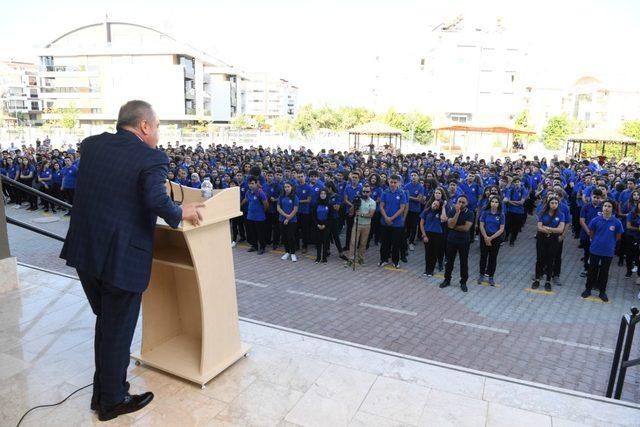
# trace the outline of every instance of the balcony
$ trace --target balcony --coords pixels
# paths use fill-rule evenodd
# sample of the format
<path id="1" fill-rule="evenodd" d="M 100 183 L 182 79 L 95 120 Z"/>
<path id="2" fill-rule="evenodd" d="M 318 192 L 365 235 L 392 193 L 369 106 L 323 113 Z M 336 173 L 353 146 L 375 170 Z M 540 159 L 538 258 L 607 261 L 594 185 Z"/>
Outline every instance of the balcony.
<path id="1" fill-rule="evenodd" d="M 53 65 L 48 66 L 41 66 L 40 69 L 41 72 L 75 72 L 94 71 L 98 71 L 98 66 L 89 66 L 79 65 L 75 66 Z"/>
<path id="2" fill-rule="evenodd" d="M 185 108 L 185 114 L 190 115 L 195 115 L 196 113 L 196 109 L 194 108 Z"/>
<path id="3" fill-rule="evenodd" d="M 191 88 L 185 90 L 185 98 L 190 99 L 194 99 L 195 97 L 195 89 Z"/>

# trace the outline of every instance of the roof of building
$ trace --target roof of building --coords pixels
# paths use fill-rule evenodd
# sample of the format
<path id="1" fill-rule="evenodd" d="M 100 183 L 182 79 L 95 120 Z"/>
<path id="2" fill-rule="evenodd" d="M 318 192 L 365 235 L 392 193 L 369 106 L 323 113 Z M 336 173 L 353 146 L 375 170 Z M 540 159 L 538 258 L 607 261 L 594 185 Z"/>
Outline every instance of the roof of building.
<path id="1" fill-rule="evenodd" d="M 44 51 L 60 50 L 60 55 L 70 55 L 81 50 L 85 54 L 103 55 L 108 54 L 116 55 L 125 54 L 129 51 L 134 54 L 154 53 L 173 53 L 189 55 L 201 59 L 206 63 L 213 65 L 228 66 L 226 63 L 190 45 L 154 28 L 134 23 L 105 21 L 82 26 L 67 32 L 58 37 L 46 45 Z M 42 53 L 46 55 L 51 53 Z"/>
<path id="2" fill-rule="evenodd" d="M 518 127 L 512 124 L 481 122 L 475 121 L 477 122 L 469 122 L 463 123 L 455 122 L 451 122 L 433 127 L 433 130 L 442 131 L 455 131 L 478 132 L 492 133 L 523 134 L 531 135 L 537 132 Z"/>
<path id="3" fill-rule="evenodd" d="M 608 143 L 635 144 L 640 143 L 640 141 L 628 136 L 622 134 L 615 130 L 603 128 L 594 128 L 586 130 L 579 134 L 571 135 L 566 139 L 570 142 L 597 143 L 603 142 Z"/>
<path id="4" fill-rule="evenodd" d="M 373 121 L 368 123 L 360 125 L 354 127 L 348 131 L 351 134 L 383 135 L 399 135 L 403 134 L 403 131 L 382 122 Z"/>

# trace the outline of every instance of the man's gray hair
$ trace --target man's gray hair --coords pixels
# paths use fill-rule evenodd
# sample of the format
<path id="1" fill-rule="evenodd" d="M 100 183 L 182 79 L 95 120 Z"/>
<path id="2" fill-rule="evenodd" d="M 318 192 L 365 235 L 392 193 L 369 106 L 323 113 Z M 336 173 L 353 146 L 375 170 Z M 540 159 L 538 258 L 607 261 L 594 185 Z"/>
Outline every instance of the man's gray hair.
<path id="1" fill-rule="evenodd" d="M 145 101 L 139 100 L 131 100 L 120 107 L 116 128 L 119 129 L 125 127 L 137 127 L 140 122 L 153 116 L 154 113 L 151 104 Z"/>

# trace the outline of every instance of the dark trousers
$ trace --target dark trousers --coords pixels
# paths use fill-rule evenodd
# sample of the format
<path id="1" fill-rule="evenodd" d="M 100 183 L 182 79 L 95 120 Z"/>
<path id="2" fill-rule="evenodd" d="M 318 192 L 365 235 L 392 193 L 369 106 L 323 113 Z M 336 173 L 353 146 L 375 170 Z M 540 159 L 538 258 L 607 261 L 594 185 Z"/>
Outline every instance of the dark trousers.
<path id="1" fill-rule="evenodd" d="M 29 201 L 30 208 L 37 208 L 37 197 L 28 193 L 25 191 L 21 191 L 22 195 L 21 202 Z M 32 188 L 32 184 L 33 180 L 29 179 L 23 180 L 21 178 L 20 182 L 25 185 Z"/>
<path id="2" fill-rule="evenodd" d="M 608 257 L 591 254 L 590 257 L 589 269 L 587 277 L 586 287 L 587 291 L 596 288 L 601 292 L 605 292 L 607 287 L 609 270 L 612 261 L 612 257 Z"/>
<path id="3" fill-rule="evenodd" d="M 334 218 L 329 221 L 330 237 L 330 242 L 333 241 L 339 253 L 342 254 L 343 250 L 340 239 L 340 218 Z"/>
<path id="4" fill-rule="evenodd" d="M 350 247 L 351 237 L 354 224 L 354 221 L 355 217 L 347 214 L 346 219 L 346 225 L 345 246 L 345 251 L 349 249 Z"/>
<path id="5" fill-rule="evenodd" d="M 505 229 L 506 233 L 505 240 L 508 236 L 509 243 L 514 243 L 523 225 L 523 218 L 526 218 L 526 214 L 522 214 L 518 213 L 508 212 L 506 215 L 506 220 Z"/>
<path id="6" fill-rule="evenodd" d="M 581 240 L 581 242 L 583 246 L 583 262 L 584 272 L 588 271 L 589 267 L 590 251 L 590 242 L 587 238 L 587 240 Z"/>
<path id="7" fill-rule="evenodd" d="M 409 244 L 414 244 L 415 242 L 417 231 L 417 227 L 419 220 L 419 212 L 408 211 L 405 223 L 406 225 L 406 232 Z"/>
<path id="8" fill-rule="evenodd" d="M 460 257 L 460 283 L 466 283 L 468 279 L 468 266 L 469 242 L 456 242 L 446 241 L 446 263 L 444 276 L 446 281 L 450 281 L 452 274 L 456 257 L 459 253 Z"/>
<path id="9" fill-rule="evenodd" d="M 317 256 L 317 260 L 326 260 L 328 255 L 331 238 L 331 234 L 330 225 L 327 223 L 325 223 L 325 228 L 321 230 L 316 228 L 315 241 Z"/>
<path id="10" fill-rule="evenodd" d="M 425 244 L 424 242 L 425 250 L 425 272 L 429 274 L 433 274 L 438 257 L 442 250 L 443 242 L 443 233 L 425 232 L 428 240 Z"/>
<path id="11" fill-rule="evenodd" d="M 64 189 L 63 192 L 66 202 L 72 205 L 73 205 L 74 194 L 75 192 L 75 188 L 71 188 L 73 189 Z"/>
<path id="12" fill-rule="evenodd" d="M 486 275 L 490 277 L 494 276 L 497 264 L 497 257 L 499 252 L 501 240 L 501 236 L 491 241 L 491 246 L 487 246 L 485 243 L 484 238 L 480 237 L 480 256 L 479 275 Z"/>
<path id="13" fill-rule="evenodd" d="M 287 223 L 289 224 L 280 223 L 281 227 L 281 236 L 283 244 L 284 244 L 285 252 L 291 254 L 295 254 L 296 246 L 296 232 L 298 224 L 296 223 Z"/>
<path id="14" fill-rule="evenodd" d="M 277 212 L 272 213 L 267 213 L 267 243 L 269 244 L 278 245 L 280 242 L 280 236 L 279 215 Z"/>
<path id="15" fill-rule="evenodd" d="M 627 235 L 624 241 L 623 252 L 625 257 L 626 263 L 626 269 L 628 273 L 631 273 L 634 265 L 638 266 L 640 250 L 639 252 L 639 243 L 638 239 L 632 236 Z M 640 277 L 640 267 L 638 270 L 638 274 Z"/>
<path id="16" fill-rule="evenodd" d="M 553 269 L 552 276 L 555 277 L 559 277 L 561 273 L 562 256 L 564 239 L 563 241 L 559 241 L 555 256 L 553 262 Z"/>
<path id="17" fill-rule="evenodd" d="M 60 200 L 63 200 L 63 197 L 61 189 L 61 184 L 59 183 L 52 183 L 50 189 L 52 197 L 54 197 Z M 53 207 L 61 208 L 59 206 L 59 205 L 53 205 Z"/>
<path id="18" fill-rule="evenodd" d="M 443 231 L 442 237 L 442 241 L 438 252 L 437 259 L 439 265 L 443 265 L 446 251 L 446 244 L 448 233 L 448 227 L 446 222 L 442 223 L 441 223 Z"/>
<path id="19" fill-rule="evenodd" d="M 104 409 L 119 403 L 124 399 L 126 391 L 125 385 L 130 357 L 130 349 L 139 313 L 142 294 L 126 291 L 115 287 L 90 275 L 77 271 L 80 280 L 92 310 L 96 317 L 94 345 L 95 361 L 95 370 L 93 384 L 94 397 L 98 399 L 100 406 Z"/>
<path id="20" fill-rule="evenodd" d="M 403 227 L 394 227 L 384 225 L 386 226 L 382 226 L 382 242 L 380 250 L 380 262 L 388 262 L 390 256 L 393 263 L 398 264 L 400 260 L 400 250 L 403 233 Z"/>
<path id="21" fill-rule="evenodd" d="M 246 222 L 247 240 L 250 245 L 255 248 L 264 249 L 266 246 L 266 236 L 267 224 L 266 220 L 262 221 L 247 220 Z"/>
<path id="22" fill-rule="evenodd" d="M 472 242 L 475 240 L 476 230 L 477 232 L 476 225 L 476 219 L 477 215 L 475 211 L 476 210 L 472 211 L 474 216 L 473 219 L 469 232 L 470 241 Z"/>
<path id="23" fill-rule="evenodd" d="M 245 239 L 245 232 L 242 219 L 242 215 L 231 219 L 232 237 L 232 241 L 236 242 L 238 241 L 238 237 L 239 235 L 241 239 Z"/>
<path id="24" fill-rule="evenodd" d="M 557 234 L 548 235 L 543 233 L 537 233 L 536 240 L 536 253 L 535 276 L 536 280 L 540 279 L 546 274 L 546 281 L 550 282 L 553 274 L 553 265 L 556 253 L 559 243 Z"/>
<path id="25" fill-rule="evenodd" d="M 572 223 L 572 231 L 575 238 L 579 238 L 581 228 L 580 223 L 580 209 L 575 202 L 576 201 L 572 201 L 571 205 Z"/>
<path id="26" fill-rule="evenodd" d="M 380 221 L 381 215 L 379 211 L 376 211 L 373 217 L 372 218 L 370 232 L 368 239 L 368 244 L 373 239 L 377 245 L 380 241 L 380 228 L 381 226 Z"/>
<path id="27" fill-rule="evenodd" d="M 300 245 L 299 244 L 300 240 L 302 241 L 302 247 L 306 249 L 310 241 L 310 214 L 305 214 L 297 213 L 297 224 L 298 224 L 296 232 L 296 244 Z"/>

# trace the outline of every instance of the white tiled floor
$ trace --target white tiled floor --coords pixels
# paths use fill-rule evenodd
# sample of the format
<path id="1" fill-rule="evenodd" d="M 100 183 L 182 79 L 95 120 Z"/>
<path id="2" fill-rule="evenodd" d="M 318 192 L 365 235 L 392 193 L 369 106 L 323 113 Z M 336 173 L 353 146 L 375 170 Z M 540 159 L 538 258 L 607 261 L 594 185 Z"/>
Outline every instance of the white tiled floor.
<path id="1" fill-rule="evenodd" d="M 180 426 L 202 425 L 309 426 L 511 426 L 640 425 L 640 406 L 610 401 L 566 391 L 552 390 L 480 373 L 380 352 L 257 324 L 240 321 L 242 338 L 253 346 L 250 354 L 213 380 L 205 389 L 145 367 L 129 366 L 133 393 L 151 389 L 157 397 L 141 412 L 120 417 L 108 424 L 119 425 Z M 0 295 L 0 425 L 15 425 L 23 412 L 33 405 L 51 403 L 62 399 L 72 391 L 91 382 L 93 318 L 77 280 L 20 267 L 20 289 Z M 98 422 L 89 409 L 90 389 L 85 389 L 59 407 L 36 410 L 26 418 L 24 425 L 40 426 L 47 425 L 63 426 L 90 425 Z M 140 330 L 134 339 L 139 346 Z"/>

